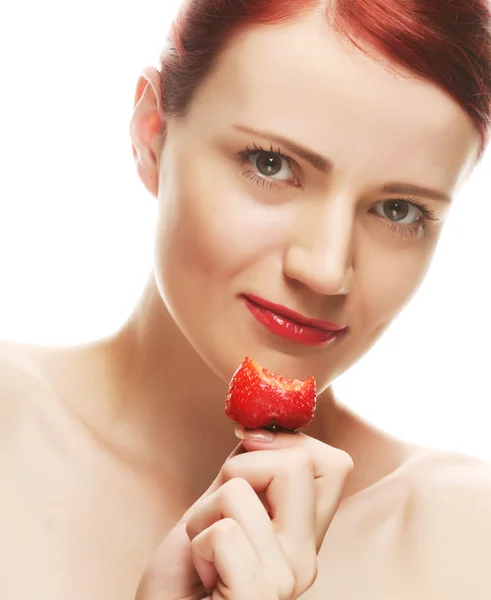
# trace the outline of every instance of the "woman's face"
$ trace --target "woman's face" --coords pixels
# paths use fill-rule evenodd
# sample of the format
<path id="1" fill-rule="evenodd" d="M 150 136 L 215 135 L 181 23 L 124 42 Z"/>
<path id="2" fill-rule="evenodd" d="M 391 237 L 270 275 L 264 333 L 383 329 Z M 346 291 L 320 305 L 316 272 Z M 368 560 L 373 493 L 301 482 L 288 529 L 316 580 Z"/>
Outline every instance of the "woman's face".
<path id="1" fill-rule="evenodd" d="M 452 196 L 470 172 L 480 138 L 459 106 L 431 83 L 400 75 L 360 53 L 312 15 L 287 27 L 258 26 L 249 30 L 226 49 L 215 71 L 202 84 L 184 121 L 168 121 L 168 134 L 161 148 L 159 167 L 159 210 L 155 278 L 164 302 L 184 335 L 209 366 L 224 379 L 228 379 L 246 354 L 253 357 L 266 367 L 300 379 L 314 374 L 321 391 L 367 351 L 414 293 L 426 272 L 450 204 L 444 196 Z M 323 320 L 348 328 L 336 336 L 294 325 L 263 310 L 255 313 L 246 298 L 251 296 L 299 312 L 306 318 Z M 405 184 L 434 191 L 402 189 Z"/>

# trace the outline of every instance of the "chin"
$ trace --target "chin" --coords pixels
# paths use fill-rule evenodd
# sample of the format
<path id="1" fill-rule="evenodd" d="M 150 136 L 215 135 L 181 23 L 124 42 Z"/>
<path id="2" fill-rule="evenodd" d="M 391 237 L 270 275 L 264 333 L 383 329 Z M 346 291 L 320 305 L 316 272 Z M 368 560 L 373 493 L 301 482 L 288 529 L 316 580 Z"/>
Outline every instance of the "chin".
<path id="1" fill-rule="evenodd" d="M 246 356 L 255 360 L 260 366 L 289 378 L 303 380 L 311 376 L 315 377 L 319 391 L 329 386 L 332 382 L 332 373 L 326 371 L 327 360 L 325 356 L 301 356 L 293 354 L 286 349 L 280 349 L 253 339 L 243 341 L 232 335 L 227 339 L 220 339 L 216 336 L 202 345 L 193 344 L 194 348 L 200 355 L 202 359 L 217 376 L 228 384 L 233 375 Z"/>

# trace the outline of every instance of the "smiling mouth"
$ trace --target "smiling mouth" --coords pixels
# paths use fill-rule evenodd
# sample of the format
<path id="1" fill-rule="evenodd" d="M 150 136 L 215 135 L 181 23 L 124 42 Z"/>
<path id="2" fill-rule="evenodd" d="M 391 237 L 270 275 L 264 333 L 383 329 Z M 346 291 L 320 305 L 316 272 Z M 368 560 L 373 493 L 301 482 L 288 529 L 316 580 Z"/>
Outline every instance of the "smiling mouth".
<path id="1" fill-rule="evenodd" d="M 260 323 L 273 333 L 291 341 L 310 346 L 324 346 L 336 340 L 347 328 L 343 326 L 335 325 L 321 320 L 309 319 L 280 305 L 276 305 L 254 296 L 244 295 L 242 297 L 248 309 L 256 319 Z"/>

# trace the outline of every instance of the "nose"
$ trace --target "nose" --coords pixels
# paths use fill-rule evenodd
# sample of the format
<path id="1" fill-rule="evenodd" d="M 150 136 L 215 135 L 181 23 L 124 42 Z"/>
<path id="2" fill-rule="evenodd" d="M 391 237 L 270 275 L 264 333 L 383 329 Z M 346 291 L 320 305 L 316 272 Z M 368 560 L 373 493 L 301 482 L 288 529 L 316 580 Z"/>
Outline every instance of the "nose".
<path id="1" fill-rule="evenodd" d="M 325 295 L 345 295 L 352 289 L 354 269 L 354 210 L 346 198 L 338 198 L 328 204 L 324 202 L 301 210 L 293 226 L 290 241 L 283 259 L 283 271 L 285 276 L 308 287 L 317 293 Z"/>

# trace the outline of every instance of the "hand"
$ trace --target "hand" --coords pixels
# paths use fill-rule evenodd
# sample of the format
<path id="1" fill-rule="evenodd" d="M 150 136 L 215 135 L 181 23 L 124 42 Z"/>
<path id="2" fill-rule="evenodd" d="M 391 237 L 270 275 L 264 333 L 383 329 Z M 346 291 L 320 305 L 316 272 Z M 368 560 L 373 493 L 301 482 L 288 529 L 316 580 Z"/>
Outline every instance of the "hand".
<path id="1" fill-rule="evenodd" d="M 154 561 L 143 577 L 136 600 L 252 600 L 294 600 L 303 594 L 314 583 L 317 572 L 317 555 L 338 505 L 353 463 L 347 454 L 300 433 L 292 434 L 278 433 L 270 443 L 246 439 L 224 464 L 217 478 L 209 489 L 190 509 L 161 545 Z"/>

